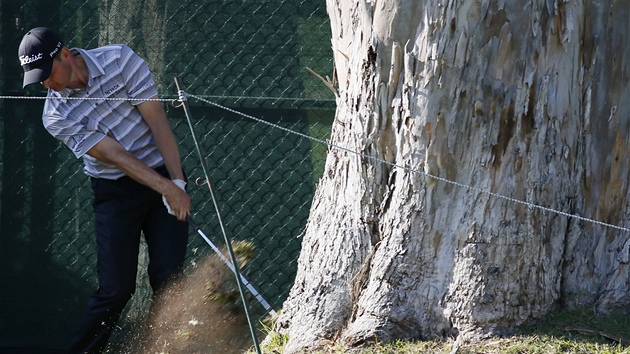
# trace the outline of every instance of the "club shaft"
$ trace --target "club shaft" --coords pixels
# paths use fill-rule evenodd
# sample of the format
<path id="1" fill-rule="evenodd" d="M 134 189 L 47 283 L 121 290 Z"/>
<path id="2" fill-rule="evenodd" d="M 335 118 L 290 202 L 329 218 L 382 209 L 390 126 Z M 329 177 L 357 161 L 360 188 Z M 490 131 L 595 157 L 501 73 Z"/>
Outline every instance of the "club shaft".
<path id="1" fill-rule="evenodd" d="M 189 218 L 189 219 L 195 228 L 197 232 L 215 252 L 219 257 L 230 269 L 233 272 L 240 276 L 241 280 L 246 287 L 250 292 L 258 301 L 272 316 L 276 316 L 277 314 L 271 307 L 270 305 L 263 297 L 254 287 L 240 272 L 236 273 L 233 265 L 230 261 L 199 227 L 198 227 L 196 223 Z"/>

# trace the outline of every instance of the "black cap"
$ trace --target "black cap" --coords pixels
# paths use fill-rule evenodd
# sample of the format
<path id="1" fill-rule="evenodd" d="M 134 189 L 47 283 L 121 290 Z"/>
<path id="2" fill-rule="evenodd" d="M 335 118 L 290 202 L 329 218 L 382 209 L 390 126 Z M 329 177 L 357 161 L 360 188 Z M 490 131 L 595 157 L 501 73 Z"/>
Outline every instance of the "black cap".
<path id="1" fill-rule="evenodd" d="M 59 35 L 51 29 L 44 27 L 37 27 L 29 31 L 23 38 L 19 47 L 18 56 L 24 71 L 23 88 L 30 84 L 45 81 L 50 76 L 53 64 L 54 57 L 61 49 L 64 45 L 63 41 Z"/>

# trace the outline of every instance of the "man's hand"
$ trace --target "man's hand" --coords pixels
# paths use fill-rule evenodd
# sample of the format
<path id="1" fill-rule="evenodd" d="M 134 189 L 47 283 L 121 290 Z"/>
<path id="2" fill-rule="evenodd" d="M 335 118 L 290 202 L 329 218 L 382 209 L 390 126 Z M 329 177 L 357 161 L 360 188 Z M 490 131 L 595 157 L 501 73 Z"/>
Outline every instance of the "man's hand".
<path id="1" fill-rule="evenodd" d="M 128 176 L 138 182 L 151 188 L 157 192 L 163 195 L 175 214 L 178 220 L 185 221 L 190 211 L 190 199 L 186 192 L 170 180 L 162 176 L 125 150 L 119 143 L 109 136 L 106 136 L 86 153 L 99 160 L 116 166 Z"/>
<path id="2" fill-rule="evenodd" d="M 180 192 L 175 193 L 174 197 L 168 198 L 164 194 L 162 198 L 163 202 L 166 207 L 169 214 L 176 216 L 178 220 L 182 221 L 186 220 L 190 210 L 190 199 L 185 192 L 186 182 L 180 179 L 175 179 L 171 181 L 183 191 L 186 198 L 182 199 L 180 198 L 182 197 Z M 184 203 L 177 209 L 172 207 L 168 199 L 173 199 L 173 203 L 179 201 Z M 181 205 L 179 204 L 171 204 L 174 205 Z"/>

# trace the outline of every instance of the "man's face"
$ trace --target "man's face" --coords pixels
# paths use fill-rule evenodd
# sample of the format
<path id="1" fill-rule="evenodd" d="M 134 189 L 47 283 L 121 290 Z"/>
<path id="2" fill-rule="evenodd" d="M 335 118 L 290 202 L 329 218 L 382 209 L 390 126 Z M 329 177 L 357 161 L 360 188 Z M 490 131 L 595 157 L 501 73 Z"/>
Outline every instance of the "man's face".
<path id="1" fill-rule="evenodd" d="M 50 75 L 47 80 L 40 83 L 46 88 L 54 90 L 58 92 L 66 88 L 70 81 L 70 66 L 66 58 L 65 53 L 60 53 L 59 58 L 53 59 L 53 66 Z"/>

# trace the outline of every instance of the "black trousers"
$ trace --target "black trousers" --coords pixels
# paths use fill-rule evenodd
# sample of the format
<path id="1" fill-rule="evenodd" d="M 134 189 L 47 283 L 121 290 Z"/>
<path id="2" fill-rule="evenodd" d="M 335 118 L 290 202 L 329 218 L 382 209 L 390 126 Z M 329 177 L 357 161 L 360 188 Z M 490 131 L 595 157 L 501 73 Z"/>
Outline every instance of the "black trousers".
<path id="1" fill-rule="evenodd" d="M 75 335 L 69 353 L 100 353 L 104 348 L 121 313 L 135 291 L 139 249 L 141 233 L 145 238 L 149 256 L 148 275 L 154 295 L 170 280 L 182 274 L 188 239 L 188 222 L 181 222 L 167 212 L 160 194 L 128 177 L 124 177 L 117 180 L 92 179 L 92 186 L 94 193 L 93 207 L 95 215 L 95 224 L 97 251 L 98 288 L 89 299 L 86 311 Z M 164 166 L 155 170 L 168 178 L 168 173 Z"/>

